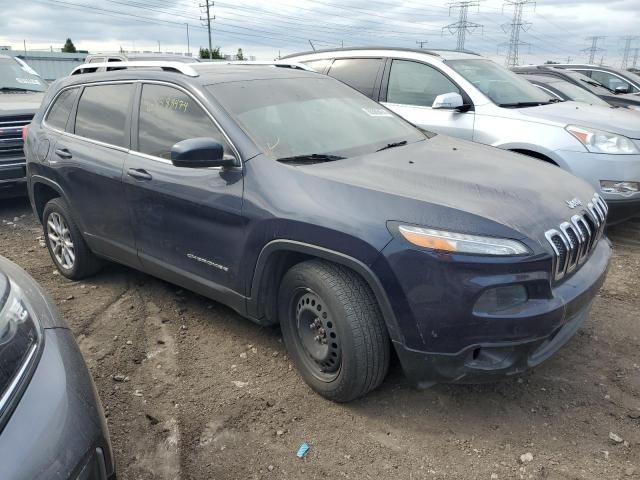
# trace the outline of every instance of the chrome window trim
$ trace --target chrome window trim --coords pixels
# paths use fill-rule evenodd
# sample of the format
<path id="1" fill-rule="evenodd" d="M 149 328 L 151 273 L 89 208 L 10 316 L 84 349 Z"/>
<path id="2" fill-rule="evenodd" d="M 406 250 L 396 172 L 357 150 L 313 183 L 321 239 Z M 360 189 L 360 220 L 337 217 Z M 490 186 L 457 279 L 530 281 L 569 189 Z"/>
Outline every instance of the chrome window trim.
<path id="1" fill-rule="evenodd" d="M 144 84 L 155 84 L 162 85 L 178 89 L 194 100 L 212 121 L 222 134 L 232 149 L 235 156 L 239 164 L 231 168 L 242 168 L 243 160 L 238 150 L 226 132 L 217 121 L 200 100 L 195 97 L 187 90 L 180 86 L 170 82 L 151 80 L 138 79 L 134 80 L 112 80 L 81 83 L 68 86 L 57 92 L 47 107 L 43 116 L 42 125 L 48 129 L 68 137 L 77 139 L 137 156 L 167 164 L 173 164 L 170 160 L 115 145 L 109 144 L 61 130 L 48 124 L 46 120 L 52 107 L 62 92 L 70 89 L 83 87 L 116 84 L 134 84 L 141 83 L 144 87 Z M 222 170 L 222 167 L 210 167 L 207 169 L 218 170 Z"/>

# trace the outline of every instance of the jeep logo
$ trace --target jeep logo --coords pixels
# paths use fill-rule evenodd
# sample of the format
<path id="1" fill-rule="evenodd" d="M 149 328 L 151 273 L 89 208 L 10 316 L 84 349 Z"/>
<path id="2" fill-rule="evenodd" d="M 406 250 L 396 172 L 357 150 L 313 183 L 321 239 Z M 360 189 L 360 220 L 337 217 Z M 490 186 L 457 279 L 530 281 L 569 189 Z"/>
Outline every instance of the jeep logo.
<path id="1" fill-rule="evenodd" d="M 578 207 L 583 205 L 581 201 L 577 198 L 572 198 L 574 199 L 568 200 L 567 199 L 566 203 L 570 209 L 574 209 Z"/>

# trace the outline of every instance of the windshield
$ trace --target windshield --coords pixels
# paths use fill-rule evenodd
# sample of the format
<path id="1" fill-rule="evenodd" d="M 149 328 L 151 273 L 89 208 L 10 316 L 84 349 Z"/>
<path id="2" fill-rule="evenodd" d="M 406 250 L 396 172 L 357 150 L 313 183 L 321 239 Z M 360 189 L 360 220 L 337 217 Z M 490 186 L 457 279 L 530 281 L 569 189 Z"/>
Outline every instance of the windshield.
<path id="1" fill-rule="evenodd" d="M 44 81 L 38 76 L 32 73 L 13 58 L 0 58 L 0 91 L 8 92 L 15 91 L 32 91 L 41 92 L 45 91 L 47 87 Z"/>
<path id="2" fill-rule="evenodd" d="M 595 80 L 583 74 L 574 71 L 566 70 L 561 73 L 568 76 L 577 81 L 587 89 L 596 95 L 611 95 L 612 91 L 607 88 Z"/>
<path id="3" fill-rule="evenodd" d="M 308 77 L 243 81 L 215 84 L 207 87 L 228 112 L 233 115 L 259 148 L 267 155 L 275 159 L 288 159 L 304 156 L 311 156 L 318 161 L 329 161 L 371 153 L 381 149 L 419 141 L 427 138 L 421 132 L 380 105 L 342 83 L 326 77 Z"/>
<path id="4" fill-rule="evenodd" d="M 609 104 L 594 94 L 576 85 L 560 79 L 544 79 L 540 82 L 549 86 L 557 90 L 564 94 L 572 100 L 594 105 L 609 106 Z"/>
<path id="5" fill-rule="evenodd" d="M 523 78 L 490 60 L 482 59 L 467 59 L 463 60 L 450 60 L 445 62 L 496 104 L 500 106 L 530 106 L 549 103 L 549 96 L 544 93 Z"/>

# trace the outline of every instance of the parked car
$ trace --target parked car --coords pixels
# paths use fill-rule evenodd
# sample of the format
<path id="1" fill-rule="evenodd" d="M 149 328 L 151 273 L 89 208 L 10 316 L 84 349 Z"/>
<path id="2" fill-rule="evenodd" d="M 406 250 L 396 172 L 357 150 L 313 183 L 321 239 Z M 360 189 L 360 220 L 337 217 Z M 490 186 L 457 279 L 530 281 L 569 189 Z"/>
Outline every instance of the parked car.
<path id="1" fill-rule="evenodd" d="M 542 91 L 549 95 L 549 98 L 558 101 L 572 101 L 590 104 L 591 105 L 597 105 L 609 108 L 619 108 L 611 105 L 601 98 L 595 95 L 589 91 L 562 79 L 541 75 L 536 75 L 520 74 L 524 78 Z"/>
<path id="2" fill-rule="evenodd" d="M 114 462 L 104 415 L 89 372 L 73 336 L 60 316 L 50 298 L 28 274 L 15 264 L 0 256 L 0 479 L 29 479 L 100 480 L 115 479 Z"/>
<path id="3" fill-rule="evenodd" d="M 96 273 L 102 257 L 136 268 L 221 302 L 261 325 L 280 325 L 289 355 L 308 384 L 319 394 L 342 403 L 364 395 L 384 381 L 393 345 L 408 376 L 416 382 L 475 382 L 515 374 L 545 361 L 573 336 L 589 314 L 591 303 L 604 279 L 612 249 L 603 234 L 607 205 L 589 184 L 557 168 L 534 159 L 440 135 L 426 135 L 390 111 L 338 81 L 313 72 L 256 65 L 194 65 L 142 68 L 137 61 L 134 68 L 109 72 L 73 75 L 53 85 L 27 133 L 30 201 L 44 228 L 46 242 L 57 269 L 72 280 Z M 47 142 L 51 146 L 46 157 L 36 155 Z"/>
<path id="4" fill-rule="evenodd" d="M 47 88 L 47 83 L 25 64 L 10 56 L 0 54 L 0 197 L 6 197 L 26 194 L 26 181 L 25 160 L 23 150 L 22 128 L 31 121 L 43 98 L 43 93 Z"/>
<path id="5" fill-rule="evenodd" d="M 556 64 L 554 67 L 575 71 L 583 74 L 591 78 L 609 89 L 621 94 L 640 94 L 640 75 L 629 71 L 601 65 L 577 64 Z"/>
<path id="6" fill-rule="evenodd" d="M 556 165 L 590 182 L 611 207 L 610 222 L 619 222 L 640 213 L 640 116 L 632 112 L 570 102 L 557 102 L 522 78 L 505 68 L 479 55 L 458 52 L 400 49 L 373 49 L 362 48 L 318 51 L 289 56 L 286 60 L 300 62 L 349 84 L 421 128 L 466 139 L 535 157 Z"/>
<path id="7" fill-rule="evenodd" d="M 152 53 L 119 53 L 100 53 L 87 55 L 85 58 L 85 63 L 101 63 L 131 61 L 168 61 L 186 63 L 195 63 L 201 61 L 196 57 L 174 54 Z"/>
<path id="8" fill-rule="evenodd" d="M 587 101 L 585 103 L 597 104 L 593 97 L 597 96 L 608 105 L 629 108 L 640 112 L 640 95 L 616 93 L 593 79 L 578 72 L 546 65 L 514 67 L 513 71 L 524 76 L 535 85 L 548 88 L 552 84 L 551 90 L 556 97 L 565 100 Z M 582 92 L 587 90 L 591 95 Z M 582 91 L 576 90 L 578 86 Z M 573 85 L 568 87 L 567 83 Z"/>

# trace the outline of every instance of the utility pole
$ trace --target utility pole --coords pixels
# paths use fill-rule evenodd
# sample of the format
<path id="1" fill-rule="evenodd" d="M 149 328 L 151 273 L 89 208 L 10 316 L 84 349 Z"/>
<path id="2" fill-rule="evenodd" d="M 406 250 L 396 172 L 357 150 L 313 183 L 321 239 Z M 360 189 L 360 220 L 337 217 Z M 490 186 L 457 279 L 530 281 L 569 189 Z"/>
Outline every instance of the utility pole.
<path id="1" fill-rule="evenodd" d="M 308 41 L 311 46 L 312 50 L 315 51 L 316 51 L 316 49 L 314 45 L 310 39 Z"/>
<path id="2" fill-rule="evenodd" d="M 424 49 L 424 45 L 425 45 L 429 42 L 425 40 L 426 41 L 416 41 L 416 44 L 419 45 L 420 49 Z"/>
<path id="3" fill-rule="evenodd" d="M 161 44 L 159 40 L 157 41 L 158 45 L 158 53 L 161 53 Z"/>
<path id="4" fill-rule="evenodd" d="M 213 17 L 211 14 L 215 1 L 205 0 L 205 4 L 200 4 L 200 9 L 206 9 L 202 12 L 206 14 L 206 18 L 199 17 L 201 21 L 206 22 L 206 24 L 208 31 L 209 55 L 209 59 L 213 59 L 212 44 L 212 32 L 211 25 L 213 20 L 215 20 L 215 14 Z"/>
<path id="5" fill-rule="evenodd" d="M 585 39 L 592 42 L 591 47 L 581 50 L 589 53 L 589 58 L 588 63 L 593 64 L 596 56 L 598 52 L 604 51 L 604 49 L 598 47 L 598 42 L 606 38 L 605 36 L 590 36 Z"/>
<path id="6" fill-rule="evenodd" d="M 456 50 L 461 51 L 465 51 L 465 42 L 467 33 L 471 34 L 478 29 L 483 29 L 483 25 L 467 21 L 469 7 L 479 7 L 480 5 L 479 0 L 474 1 L 458 1 L 449 4 L 449 16 L 453 10 L 458 10 L 458 21 L 443 27 L 443 33 L 446 28 L 452 35 L 457 33 L 457 45 Z"/>
<path id="7" fill-rule="evenodd" d="M 510 36 L 505 64 L 508 67 L 513 67 L 519 65 L 519 55 L 520 47 L 530 44 L 520 41 L 520 33 L 527 30 L 531 27 L 531 23 L 523 21 L 523 11 L 525 6 L 531 4 L 535 7 L 536 3 L 530 0 L 506 0 L 502 8 L 514 6 L 514 12 L 511 24 L 502 25 L 503 31 L 508 32 Z"/>
<path id="8" fill-rule="evenodd" d="M 634 36 L 627 36 L 622 38 L 625 42 L 625 44 L 623 52 L 622 69 L 627 69 L 630 55 L 631 47 L 632 43 L 640 37 Z"/>
<path id="9" fill-rule="evenodd" d="M 190 48 L 190 42 L 189 29 L 189 25 L 188 23 L 184 24 L 186 25 L 187 43 L 187 52 L 189 56 L 191 55 Z"/>

